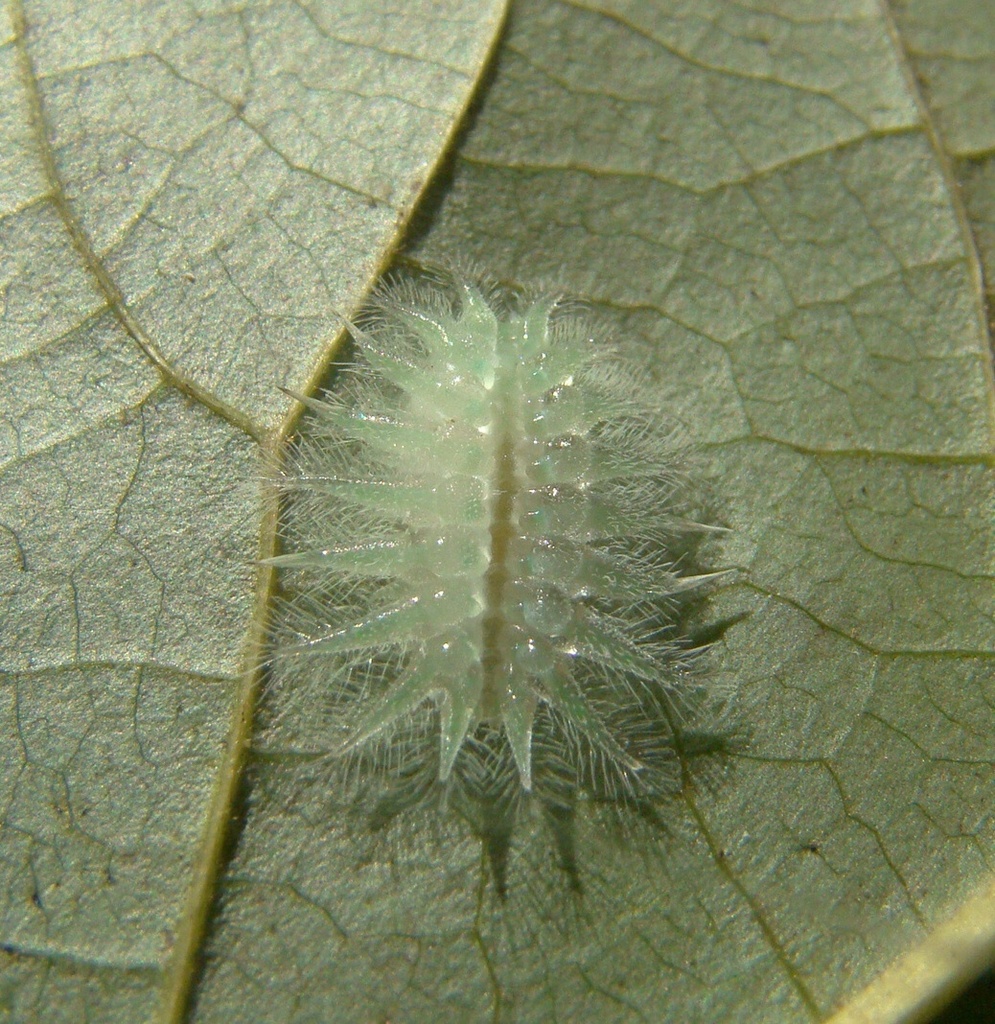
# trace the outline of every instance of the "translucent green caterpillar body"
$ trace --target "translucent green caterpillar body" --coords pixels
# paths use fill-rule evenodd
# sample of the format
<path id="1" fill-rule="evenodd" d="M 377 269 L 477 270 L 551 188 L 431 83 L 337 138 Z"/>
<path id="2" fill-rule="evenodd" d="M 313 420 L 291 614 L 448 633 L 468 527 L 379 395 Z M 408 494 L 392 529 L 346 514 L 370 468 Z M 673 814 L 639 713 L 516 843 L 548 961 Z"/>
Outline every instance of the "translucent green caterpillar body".
<path id="1" fill-rule="evenodd" d="M 296 573 L 301 598 L 290 608 L 282 653 L 311 661 L 337 695 L 344 733 L 341 750 L 390 741 L 391 733 L 423 714 L 437 727 L 437 779 L 450 780 L 470 739 L 481 729 L 505 737 L 522 789 L 532 790 L 537 749 L 577 783 L 593 771 L 624 789 L 645 790 L 670 752 L 665 724 L 680 701 L 688 657 L 669 629 L 674 600 L 709 577 L 679 575 L 674 566 L 673 538 L 704 528 L 686 519 L 681 443 L 645 402 L 635 377 L 555 299 L 509 300 L 478 285 L 448 280 L 441 285 L 403 284 L 382 290 L 353 333 L 362 356 L 342 374 L 342 393 L 308 402 L 317 419 L 309 440 L 298 447 L 284 482 L 294 508 L 286 532 L 288 552 L 273 562 Z"/>

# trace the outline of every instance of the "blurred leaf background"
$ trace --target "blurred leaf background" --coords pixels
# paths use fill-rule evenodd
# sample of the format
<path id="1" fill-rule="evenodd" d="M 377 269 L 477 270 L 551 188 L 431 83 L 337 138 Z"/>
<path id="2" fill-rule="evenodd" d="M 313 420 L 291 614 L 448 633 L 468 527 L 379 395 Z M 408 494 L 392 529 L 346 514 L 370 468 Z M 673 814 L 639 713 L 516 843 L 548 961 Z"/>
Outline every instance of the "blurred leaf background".
<path id="1" fill-rule="evenodd" d="M 699 1021 L 810 1021 L 860 1012 L 854 996 L 884 970 L 929 946 L 952 917 L 977 939 L 930 983 L 909 972 L 875 1019 L 908 1020 L 988 954 L 995 934 L 993 778 L 995 761 L 991 309 L 995 262 L 995 21 L 985 0 L 820 3 L 635 0 L 598 4 L 523 0 L 506 13 L 498 2 L 39 3 L 13 1 L 0 16 L 0 732 L 1 1020 L 15 1021 Z M 372 845 L 346 828 L 312 750 L 314 708 L 283 707 L 261 734 L 253 726 L 258 648 L 271 584 L 254 562 L 273 545 L 273 519 L 259 493 L 262 464 L 294 424 L 280 386 L 315 388 L 336 346 L 340 314 L 352 312 L 399 249 L 414 259 L 470 259 L 507 282 L 547 282 L 585 300 L 653 376 L 662 411 L 686 423 L 729 536 L 721 556 L 742 571 L 709 610 L 718 620 L 741 618 L 716 651 L 713 671 L 739 688 L 744 743 L 719 777 L 695 778 L 665 811 L 665 831 L 636 827 L 622 843 L 592 817 L 582 829 L 583 906 L 566 899 L 541 824 L 519 837 L 508 906 L 496 906 L 481 882 L 479 845 L 456 824 L 402 827 Z"/>

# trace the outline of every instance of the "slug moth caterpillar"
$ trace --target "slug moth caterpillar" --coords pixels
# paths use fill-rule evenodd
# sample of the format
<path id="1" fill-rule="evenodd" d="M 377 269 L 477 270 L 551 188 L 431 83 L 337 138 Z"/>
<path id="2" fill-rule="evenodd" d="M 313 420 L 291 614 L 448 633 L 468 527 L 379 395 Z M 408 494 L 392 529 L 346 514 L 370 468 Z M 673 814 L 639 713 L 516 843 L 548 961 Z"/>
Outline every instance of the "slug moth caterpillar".
<path id="1" fill-rule="evenodd" d="M 679 558 L 697 536 L 716 529 L 694 520 L 682 434 L 653 408 L 645 383 L 570 305 L 555 296 L 512 293 L 441 270 L 433 278 L 403 279 L 379 288 L 352 331 L 356 357 L 339 371 L 335 392 L 316 400 L 299 396 L 312 412 L 309 434 L 295 446 L 279 484 L 287 503 L 285 552 L 271 561 L 285 572 L 290 597 L 279 616 L 275 662 L 295 663 L 294 674 L 327 693 L 334 710 L 334 750 L 386 775 L 396 806 L 417 804 L 441 793 L 485 835 L 504 835 L 491 860 L 502 864 L 516 807 L 533 798 L 554 815 L 582 793 L 597 799 L 636 804 L 675 789 L 675 734 L 706 686 L 695 666 L 697 652 L 677 631 L 682 606 L 720 573 L 687 574 Z"/>

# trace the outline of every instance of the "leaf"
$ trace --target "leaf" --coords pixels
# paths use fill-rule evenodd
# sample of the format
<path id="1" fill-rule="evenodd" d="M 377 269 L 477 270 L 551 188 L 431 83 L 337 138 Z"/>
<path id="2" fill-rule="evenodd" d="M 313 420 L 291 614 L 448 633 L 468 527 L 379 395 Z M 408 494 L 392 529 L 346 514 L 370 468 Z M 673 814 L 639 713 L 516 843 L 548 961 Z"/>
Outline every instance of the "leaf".
<path id="1" fill-rule="evenodd" d="M 940 5 L 920 0 L 905 0 L 894 4 L 894 13 L 911 67 L 921 87 L 957 185 L 951 200 L 963 203 L 977 251 L 991 326 L 995 292 L 995 124 L 995 111 L 991 102 L 992 83 L 995 78 L 995 27 L 985 5 L 966 0 Z"/>
<path id="2" fill-rule="evenodd" d="M 593 303 L 654 375 L 662 405 L 696 437 L 729 536 L 722 555 L 743 572 L 713 603 L 715 619 L 739 621 L 724 634 L 715 670 L 737 687 L 744 740 L 721 776 L 697 774 L 664 810 L 666 832 L 636 826 L 621 845 L 589 821 L 579 841 L 586 896 L 579 908 L 564 896 L 540 826 L 519 840 L 504 911 L 480 887 L 479 845 L 457 829 L 432 842 L 413 826 L 363 844 L 332 813 L 323 765 L 281 745 L 306 709 L 289 708 L 250 761 L 250 801 L 222 879 L 192 1020 L 809 1020 L 825 1018 L 904 953 L 930 948 L 954 913 L 973 913 L 981 943 L 991 938 L 993 860 L 992 385 L 971 227 L 985 248 L 990 139 L 983 134 L 985 25 L 960 37 L 936 0 L 895 7 L 911 67 L 878 6 L 856 4 L 830 14 L 799 1 L 766 10 L 717 3 L 587 5 L 533 1 L 516 7 L 481 106 L 412 238 L 416 256 L 468 255 L 509 281 L 549 280 Z M 497 14 L 480 7 L 477 25 L 411 30 L 293 6 L 199 16 L 138 6 L 116 14 L 17 8 L 4 55 L 5 132 L 2 201 L 6 455 L 0 625 L 6 723 L 4 799 L 4 999 L 14 1019 L 169 1020 L 196 968 L 191 957 L 242 732 L 259 506 L 253 489 L 257 441 L 274 436 L 286 412 L 276 382 L 302 389 L 317 378 L 339 323 L 382 265 L 480 70 Z M 376 73 L 379 100 L 392 91 L 448 112 L 397 136 L 343 113 L 336 90 L 366 92 Z M 948 154 L 972 172 L 961 195 L 943 171 Z M 949 120 L 966 94 L 982 97 L 959 128 Z M 891 996 L 873 1019 L 900 1020 L 904 1004 Z M 925 77 L 929 114 L 917 104 L 910 69 Z"/>
<path id="3" fill-rule="evenodd" d="M 726 636 L 719 671 L 739 688 L 747 741 L 722 779 L 696 778 L 666 814 L 666 838 L 638 832 L 625 850 L 591 829 L 580 841 L 586 920 L 567 920 L 540 833 L 520 842 L 507 910 L 496 910 L 472 889 L 478 868 L 475 844 L 403 836 L 361 853 L 331 809 L 322 765 L 291 757 L 295 717 L 315 710 L 290 708 L 255 769 L 253 805 L 233 864 L 195 1019 L 209 1021 L 253 1011 L 273 1021 L 319 1018 L 333 1006 L 342 1019 L 387 1019 L 630 1020 L 818 1019 L 826 1016 L 991 880 L 992 682 L 991 394 L 971 261 L 943 173 L 883 17 L 875 10 L 846 20 L 749 15 L 726 5 L 670 19 L 647 5 L 605 9 L 540 4 L 517 7 L 487 96 L 416 246 L 419 258 L 465 253 L 507 280 L 552 279 L 601 306 L 657 375 L 661 397 L 707 446 L 714 492 L 733 533 L 724 553 L 745 572 L 712 609 L 719 620 L 746 615 Z M 264 969 L 280 949 L 300 951 L 278 985 Z"/>
<path id="4" fill-rule="evenodd" d="M 468 101 L 501 17 L 500 5 L 372 8 L 282 3 L 204 9 L 180 5 L 14 3 L 3 14 L 0 203 L 0 473 L 0 674 L 3 924 L 0 1017 L 17 1021 L 138 1021 L 170 1018 L 182 1008 L 254 697 L 249 676 L 260 529 L 260 441 L 275 436 L 289 405 L 278 384 L 304 388 L 321 370 L 341 323 L 376 277 Z"/>

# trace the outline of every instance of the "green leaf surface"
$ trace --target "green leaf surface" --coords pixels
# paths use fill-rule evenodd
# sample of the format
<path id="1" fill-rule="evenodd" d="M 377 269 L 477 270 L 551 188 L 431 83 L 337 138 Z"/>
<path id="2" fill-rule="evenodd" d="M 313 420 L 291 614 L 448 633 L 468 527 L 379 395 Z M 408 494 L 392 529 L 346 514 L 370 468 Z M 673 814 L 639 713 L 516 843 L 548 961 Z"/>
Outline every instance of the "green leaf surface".
<path id="1" fill-rule="evenodd" d="M 498 4 L 376 7 L 313 4 L 14 3 L 0 14 L 0 694 L 0 892 L 0 1020 L 78 1023 L 169 1019 L 181 1011 L 230 804 L 252 689 L 247 672 L 256 603 L 260 525 L 260 441 L 275 436 L 289 404 L 277 385 L 306 388 L 326 360 L 341 323 L 376 276 L 468 102 L 503 14 Z"/>
<path id="2" fill-rule="evenodd" d="M 988 4 L 980 0 L 956 0 L 942 5 L 926 0 L 903 0 L 894 4 L 894 13 L 910 68 L 929 107 L 933 126 L 958 184 L 950 199 L 963 204 L 982 268 L 982 285 L 987 302 L 989 327 L 995 324 L 995 201 L 995 103 L 992 98 L 995 75 L 995 20 Z"/>
<path id="3" fill-rule="evenodd" d="M 8 8 L 0 25 L 0 580 L 1 1020 L 178 1021 L 189 986 L 191 1022 L 824 1020 L 899 958 L 928 946 L 949 918 L 974 906 L 995 935 L 995 901 L 976 901 L 995 877 L 995 745 L 993 393 L 982 267 L 992 270 L 993 30 L 982 0 L 896 2 L 892 15 L 871 1 L 523 3 L 516 4 L 476 112 L 408 240 L 415 257 L 473 259 L 505 281 L 546 281 L 586 300 L 653 377 L 661 408 L 688 425 L 721 521 L 733 528 L 720 553 L 740 574 L 713 599 L 710 616 L 735 622 L 716 651 L 712 671 L 737 689 L 741 742 L 719 775 L 689 764 L 685 790 L 662 808 L 665 829 L 633 824 L 624 841 L 581 816 L 582 904 L 567 896 L 540 823 L 518 836 L 506 907 L 481 884 L 480 845 L 455 822 L 402 824 L 377 840 L 359 836 L 333 811 L 327 769 L 296 742 L 322 735 L 316 709 L 279 705 L 251 746 L 247 803 L 215 893 L 211 889 L 253 692 L 248 670 L 266 598 L 252 562 L 272 536 L 257 493 L 261 450 L 285 431 L 289 411 L 277 383 L 305 390 L 319 377 L 340 325 L 388 259 L 480 76 L 502 14 L 496 4 L 94 5 L 76 8 L 49 1 Z M 212 926 L 198 961 L 198 923 L 210 910 Z M 894 998 L 873 1019 L 908 1019 Z"/>

